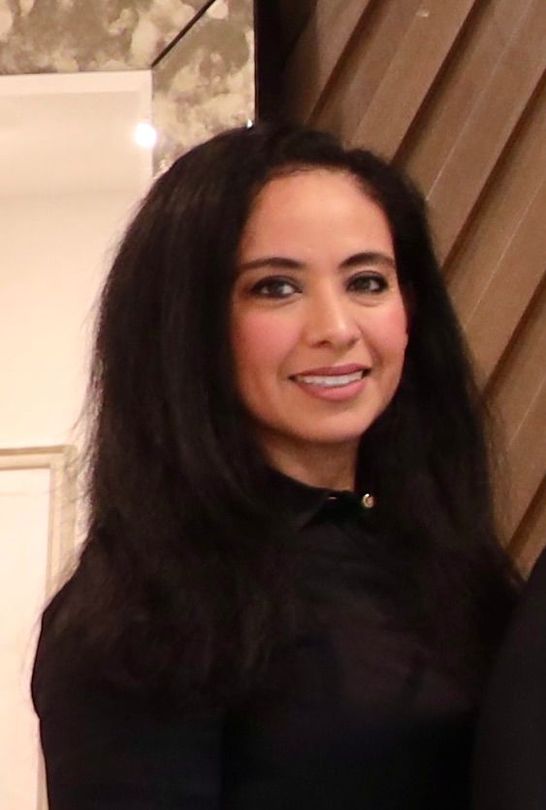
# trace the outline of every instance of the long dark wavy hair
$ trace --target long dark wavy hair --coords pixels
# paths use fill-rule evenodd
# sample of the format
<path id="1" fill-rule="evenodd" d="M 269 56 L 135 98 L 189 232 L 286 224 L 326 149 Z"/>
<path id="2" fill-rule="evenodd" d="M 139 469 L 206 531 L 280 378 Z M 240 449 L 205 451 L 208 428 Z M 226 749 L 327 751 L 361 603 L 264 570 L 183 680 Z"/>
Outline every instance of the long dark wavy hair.
<path id="1" fill-rule="evenodd" d="M 401 385 L 386 411 L 361 439 L 358 474 L 377 495 L 383 565 L 396 560 L 399 588 L 394 598 L 400 616 L 465 683 L 479 680 L 502 631 L 512 602 L 515 578 L 500 549 L 494 527 L 482 405 L 473 382 L 461 333 L 434 257 L 422 196 L 400 172 L 368 151 L 344 149 L 332 135 L 287 125 L 259 125 L 225 132 L 179 158 L 154 184 L 122 241 L 101 297 L 90 391 L 89 491 L 90 513 L 87 539 L 58 617 L 59 631 L 71 632 L 84 658 L 122 686 L 184 699 L 197 694 L 217 702 L 230 701 L 258 680 L 272 655 L 293 633 L 294 598 L 290 586 L 290 539 L 287 525 L 271 506 L 267 466 L 237 392 L 230 340 L 230 298 L 241 235 L 257 193 L 271 177 L 318 166 L 351 174 L 384 212 L 391 228 L 399 277 L 410 314 L 409 341 Z"/>

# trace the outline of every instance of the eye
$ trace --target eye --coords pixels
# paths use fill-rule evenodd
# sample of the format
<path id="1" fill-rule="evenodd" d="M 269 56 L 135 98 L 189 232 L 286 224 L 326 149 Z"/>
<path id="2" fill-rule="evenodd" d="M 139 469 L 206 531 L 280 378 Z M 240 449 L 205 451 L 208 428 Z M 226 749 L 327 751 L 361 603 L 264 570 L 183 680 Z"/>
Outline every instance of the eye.
<path id="1" fill-rule="evenodd" d="M 261 279 L 252 286 L 250 292 L 253 296 L 264 298 L 282 299 L 300 291 L 291 280 L 280 277 L 269 277 Z"/>
<path id="2" fill-rule="evenodd" d="M 366 272 L 368 273 L 361 273 L 350 278 L 348 284 L 349 291 L 360 293 L 366 293 L 377 294 L 385 291 L 388 287 L 388 283 L 385 277 L 380 274 Z"/>

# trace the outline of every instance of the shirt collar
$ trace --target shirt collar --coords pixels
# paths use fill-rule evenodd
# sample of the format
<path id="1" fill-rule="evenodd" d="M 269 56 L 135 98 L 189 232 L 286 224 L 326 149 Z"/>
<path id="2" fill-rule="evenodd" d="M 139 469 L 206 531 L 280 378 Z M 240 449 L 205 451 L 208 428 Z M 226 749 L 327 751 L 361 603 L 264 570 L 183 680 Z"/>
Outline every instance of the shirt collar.
<path id="1" fill-rule="evenodd" d="M 270 468 L 269 473 L 272 497 L 278 502 L 280 508 L 286 512 L 297 529 L 301 529 L 306 525 L 330 502 L 335 502 L 360 506 L 360 496 L 356 493 L 349 490 L 339 490 L 315 487 L 294 479 L 275 469 Z"/>

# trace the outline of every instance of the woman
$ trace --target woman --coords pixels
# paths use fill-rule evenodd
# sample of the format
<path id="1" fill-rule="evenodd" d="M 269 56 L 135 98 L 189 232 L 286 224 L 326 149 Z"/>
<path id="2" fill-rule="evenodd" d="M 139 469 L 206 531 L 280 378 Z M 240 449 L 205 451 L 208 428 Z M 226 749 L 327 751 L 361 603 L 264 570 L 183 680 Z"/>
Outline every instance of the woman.
<path id="1" fill-rule="evenodd" d="M 421 196 L 394 169 L 366 151 L 346 151 L 329 135 L 292 127 L 260 126 L 224 133 L 180 158 L 154 185 L 123 241 L 102 295 L 94 364 L 89 533 L 76 573 L 46 611 L 32 685 L 47 768 L 50 810 L 266 808 L 468 808 L 468 764 L 482 684 L 513 601 L 514 579 L 495 541 L 479 407 L 458 327 L 433 256 Z"/>

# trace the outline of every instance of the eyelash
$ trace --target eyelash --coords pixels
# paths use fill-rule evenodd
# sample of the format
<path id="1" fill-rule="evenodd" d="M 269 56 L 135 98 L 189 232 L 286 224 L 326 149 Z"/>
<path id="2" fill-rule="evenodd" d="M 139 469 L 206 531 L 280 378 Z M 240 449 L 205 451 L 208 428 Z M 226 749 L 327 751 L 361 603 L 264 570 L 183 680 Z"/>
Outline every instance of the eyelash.
<path id="1" fill-rule="evenodd" d="M 278 299 L 286 299 L 294 292 L 301 292 L 301 290 L 295 282 L 288 278 L 277 276 L 271 276 L 259 280 L 250 288 L 250 294 L 256 297 L 263 298 Z M 352 276 L 348 281 L 347 289 L 351 292 L 351 286 L 355 292 L 365 294 L 378 295 L 387 289 L 388 283 L 384 276 L 374 273 L 365 272 Z M 281 293 L 278 289 L 283 286 L 287 286 L 292 288 L 292 292 L 287 293 Z M 365 282 L 365 289 L 360 288 L 359 282 Z M 370 281 L 375 287 L 375 289 L 370 289 Z M 355 286 L 359 287 L 357 290 Z"/>
<path id="2" fill-rule="evenodd" d="M 373 294 L 378 294 L 385 291 L 388 287 L 387 279 L 383 275 L 372 273 L 360 273 L 350 278 L 349 283 L 354 285 L 356 282 L 365 281 L 367 286 L 371 282 L 375 285 L 375 289 L 369 289 L 369 287 L 361 291 Z"/>

